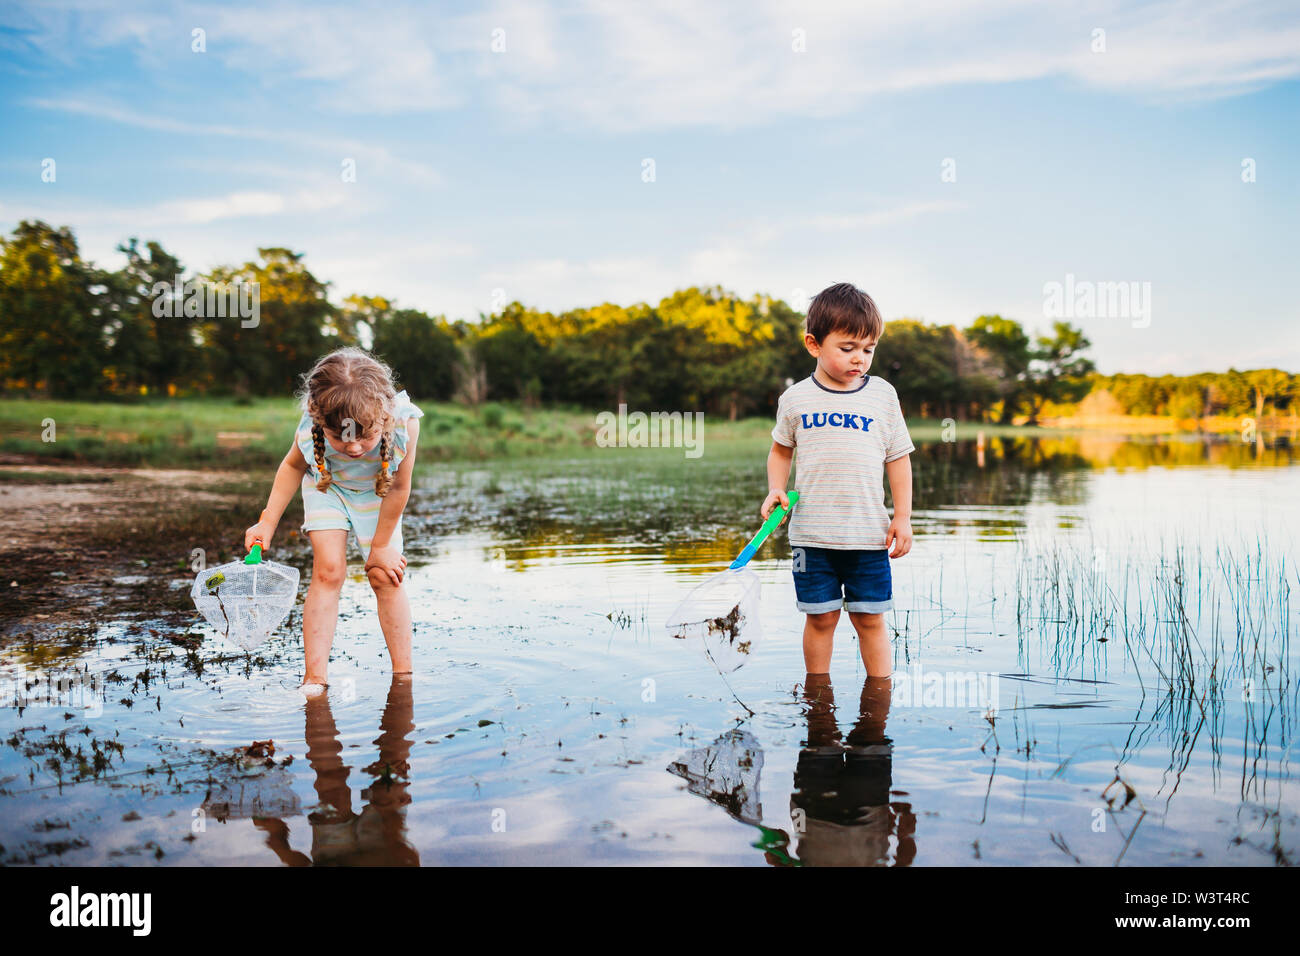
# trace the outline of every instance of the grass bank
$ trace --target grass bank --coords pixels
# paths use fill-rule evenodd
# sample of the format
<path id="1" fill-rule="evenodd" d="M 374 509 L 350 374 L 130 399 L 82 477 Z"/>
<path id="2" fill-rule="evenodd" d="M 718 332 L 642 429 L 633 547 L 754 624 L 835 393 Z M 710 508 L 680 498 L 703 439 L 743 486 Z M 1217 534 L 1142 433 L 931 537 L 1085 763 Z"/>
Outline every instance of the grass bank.
<path id="1" fill-rule="evenodd" d="M 275 467 L 287 451 L 299 416 L 292 399 L 256 399 L 242 403 L 228 399 L 161 399 L 127 404 L 0 399 L 0 453 L 18 460 L 42 464 L 90 464 L 139 467 L 249 469 Z M 446 403 L 419 403 L 426 414 L 421 423 L 420 458 L 440 461 L 506 459 L 596 449 L 600 422 L 595 411 L 575 408 L 529 408 L 518 404 L 490 403 L 475 407 Z M 705 447 L 738 444 L 765 446 L 773 423 L 767 417 L 735 421 L 705 418 L 703 438 Z M 980 430 L 986 435 L 1025 436 L 1058 434 L 1069 430 L 961 423 L 956 424 L 956 439 L 973 439 Z M 914 440 L 937 441 L 944 437 L 941 422 L 909 421 Z"/>

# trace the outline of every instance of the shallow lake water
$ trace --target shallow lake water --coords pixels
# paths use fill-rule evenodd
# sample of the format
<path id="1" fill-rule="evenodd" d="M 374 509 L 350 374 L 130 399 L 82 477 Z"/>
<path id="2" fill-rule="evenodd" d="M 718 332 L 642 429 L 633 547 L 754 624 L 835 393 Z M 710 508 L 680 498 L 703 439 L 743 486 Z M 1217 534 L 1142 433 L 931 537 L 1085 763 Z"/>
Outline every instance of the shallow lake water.
<path id="1" fill-rule="evenodd" d="M 307 702 L 293 689 L 301 672 L 300 605 L 266 645 L 247 657 L 195 623 L 189 633 L 126 614 L 100 622 L 61 658 L 38 665 L 19 647 L 3 654 L 8 699 L 0 712 L 0 859 L 7 863 L 249 865 L 371 864 L 1112 865 L 1269 865 L 1298 861 L 1300 808 L 1293 768 L 1296 711 L 1297 470 L 1290 444 L 1103 438 L 925 445 L 915 456 L 914 550 L 894 563 L 893 679 L 866 678 L 847 616 L 841 619 L 829 682 L 805 678 L 787 542 L 778 532 L 751 565 L 762 579 L 761 622 L 750 663 L 724 679 L 697 649 L 664 630 L 664 618 L 694 584 L 725 566 L 759 524 L 764 449 L 719 449 L 692 460 L 673 450 L 606 449 L 575 457 L 425 467 L 404 521 L 415 632 L 415 677 L 394 680 L 357 551 L 343 592 L 327 697 Z M 269 555 L 301 567 L 305 593 L 311 556 L 300 548 Z M 252 742 L 270 740 L 275 753 L 238 758 Z"/>

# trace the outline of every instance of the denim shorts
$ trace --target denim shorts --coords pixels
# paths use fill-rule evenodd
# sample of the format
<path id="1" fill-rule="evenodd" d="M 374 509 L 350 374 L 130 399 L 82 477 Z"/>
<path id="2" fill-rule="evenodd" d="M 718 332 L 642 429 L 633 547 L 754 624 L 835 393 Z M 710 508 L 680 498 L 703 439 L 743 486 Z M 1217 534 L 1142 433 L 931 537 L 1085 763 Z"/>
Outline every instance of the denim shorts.
<path id="1" fill-rule="evenodd" d="M 822 613 L 842 608 L 855 613 L 881 613 L 892 609 L 892 580 L 888 550 L 843 550 L 812 547 L 795 547 L 793 556 L 794 578 L 798 609 L 805 613 Z"/>

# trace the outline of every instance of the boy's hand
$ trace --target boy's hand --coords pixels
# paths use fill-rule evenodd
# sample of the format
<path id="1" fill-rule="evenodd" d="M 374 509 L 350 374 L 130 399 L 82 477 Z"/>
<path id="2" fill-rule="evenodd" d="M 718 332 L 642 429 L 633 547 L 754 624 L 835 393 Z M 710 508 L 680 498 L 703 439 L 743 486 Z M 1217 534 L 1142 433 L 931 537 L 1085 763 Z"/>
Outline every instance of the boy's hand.
<path id="1" fill-rule="evenodd" d="M 900 557 L 908 553 L 911 549 L 913 537 L 909 518 L 896 516 L 891 522 L 887 531 L 885 546 L 889 548 L 893 543 L 893 549 L 888 556 L 892 558 Z"/>
<path id="2" fill-rule="evenodd" d="M 761 516 L 765 519 L 768 517 L 778 504 L 785 508 L 787 512 L 786 516 L 782 519 L 781 524 L 785 523 L 789 517 L 789 500 L 786 492 L 778 489 L 773 489 L 769 493 L 760 510 Z"/>
<path id="3" fill-rule="evenodd" d="M 265 552 L 277 528 L 276 524 L 261 519 L 258 523 L 246 529 L 244 543 L 245 553 L 249 552 L 255 543 L 260 543 Z"/>
<path id="4" fill-rule="evenodd" d="M 388 574 L 394 585 L 398 585 L 402 582 L 407 562 L 405 558 L 397 549 L 390 546 L 383 547 L 371 547 L 365 566 L 367 574 L 371 568 L 378 567 Z"/>

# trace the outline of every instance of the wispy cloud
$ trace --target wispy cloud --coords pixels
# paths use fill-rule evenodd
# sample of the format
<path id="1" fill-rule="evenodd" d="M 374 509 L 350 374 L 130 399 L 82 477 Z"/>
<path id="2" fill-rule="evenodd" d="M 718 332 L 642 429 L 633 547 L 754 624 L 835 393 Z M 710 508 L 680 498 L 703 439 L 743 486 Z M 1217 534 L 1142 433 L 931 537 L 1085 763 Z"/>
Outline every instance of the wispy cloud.
<path id="1" fill-rule="evenodd" d="M 342 205 L 345 199 L 341 191 L 330 193 L 304 190 L 289 196 L 278 192 L 258 191 L 239 191 L 218 197 L 167 201 L 152 209 L 140 212 L 137 220 L 143 224 L 203 224 L 222 219 L 277 215 L 298 212 L 314 212 Z"/>
<path id="2" fill-rule="evenodd" d="M 1127 9 L 1109 0 L 1073 5 L 1067 18 L 1056 5 L 1022 0 L 892 0 L 816 4 L 740 1 L 703 5 L 685 0 L 650 5 L 591 0 L 575 20 L 588 38 L 581 57 L 514 56 L 507 50 L 483 75 L 491 79 L 499 106 L 539 118 L 548 116 L 593 127 L 621 130 L 707 125 L 748 126 L 785 118 L 844 116 L 879 94 L 1058 77 L 1139 97 L 1214 97 L 1250 91 L 1269 82 L 1300 76 L 1300 29 L 1286 3 L 1229 3 L 1210 6 L 1179 0 Z M 484 24 L 509 21 L 495 11 L 478 18 Z"/>
<path id="3" fill-rule="evenodd" d="M 23 215 L 43 217 L 57 225 L 66 223 L 78 227 L 120 227 L 125 230 L 154 229 L 209 224 L 217 221 L 276 216 L 300 216 L 337 208 L 347 204 L 348 198 L 342 187 L 332 190 L 302 189 L 291 192 L 260 190 L 239 190 L 220 195 L 178 198 L 145 205 L 106 204 L 70 198 L 59 202 L 44 201 L 25 211 Z M 0 212 L 8 212 L 10 207 L 0 207 Z"/>
<path id="4" fill-rule="evenodd" d="M 966 202 L 950 200 L 933 200 L 929 201 L 908 203 L 891 208 L 859 213 L 814 216 L 806 220 L 806 224 L 813 228 L 828 230 L 853 230 L 868 229 L 893 224 L 927 214 L 960 210 L 966 207 Z"/>
<path id="5" fill-rule="evenodd" d="M 429 113 L 484 103 L 515 120 L 626 130 L 705 125 L 748 126 L 783 118 L 844 115 L 877 94 L 1054 77 L 1141 97 L 1221 97 L 1300 76 L 1300 31 L 1290 2 L 1227 2 L 1211 5 L 1185 0 L 1127 6 L 1106 0 L 1071 5 L 1067 17 L 1057 5 L 1027 0 L 840 0 L 813 5 L 789 0 L 731 0 L 703 5 L 693 0 L 666 0 L 652 5 L 590 0 L 577 7 L 554 2 L 509 0 L 474 10 L 393 2 L 379 13 L 353 3 L 189 4 L 177 9 L 153 1 L 129 6 L 97 0 L 67 0 L 5 17 L 23 44 L 68 61 L 79 47 L 122 48 L 155 69 L 178 69 L 193 63 L 187 40 L 192 27 L 207 30 L 208 56 L 298 104 L 341 114 Z"/>
<path id="6" fill-rule="evenodd" d="M 24 102 L 34 108 L 91 117 L 98 120 L 140 128 L 186 135 L 196 140 L 206 137 L 237 138 L 274 143 L 298 149 L 305 149 L 328 155 L 340 168 L 343 158 L 354 158 L 359 164 L 369 162 L 380 175 L 400 179 L 403 184 L 430 186 L 442 185 L 445 179 L 437 170 L 426 164 L 401 158 L 380 144 L 347 138 L 325 137 L 288 130 L 271 130 L 248 126 L 178 120 L 164 113 L 145 113 L 105 101 L 68 98 L 33 97 Z"/>

